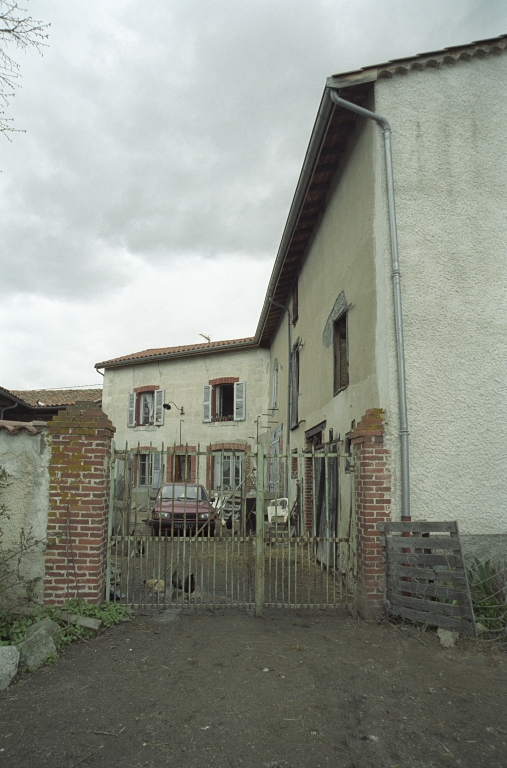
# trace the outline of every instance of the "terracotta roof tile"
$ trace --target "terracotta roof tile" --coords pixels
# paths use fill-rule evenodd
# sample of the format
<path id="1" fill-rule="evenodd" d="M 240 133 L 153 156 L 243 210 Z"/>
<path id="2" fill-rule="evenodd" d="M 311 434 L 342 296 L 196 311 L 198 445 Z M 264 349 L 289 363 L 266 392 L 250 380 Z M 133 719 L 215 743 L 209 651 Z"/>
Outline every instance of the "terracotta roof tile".
<path id="1" fill-rule="evenodd" d="M 152 349 L 149 349 L 104 361 L 96 364 L 95 367 L 100 368 L 106 367 L 124 362 L 144 361 L 151 358 L 191 355 L 192 353 L 201 354 L 210 351 L 217 351 L 239 347 L 254 345 L 255 341 L 254 337 L 248 337 L 244 338 L 212 342 L 206 342 L 190 345 L 186 345 Z"/>
<path id="2" fill-rule="evenodd" d="M 78 389 L 60 389 L 20 390 L 4 390 L 31 407 L 46 407 L 65 406 L 72 405 L 80 401 L 94 401 L 102 398 L 102 388 Z"/>

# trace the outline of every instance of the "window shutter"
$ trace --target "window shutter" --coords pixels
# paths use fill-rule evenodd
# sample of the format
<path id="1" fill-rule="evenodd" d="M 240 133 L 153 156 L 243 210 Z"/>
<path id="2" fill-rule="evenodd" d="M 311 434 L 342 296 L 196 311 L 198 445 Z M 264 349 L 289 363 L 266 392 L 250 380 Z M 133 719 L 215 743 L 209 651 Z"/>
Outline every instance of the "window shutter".
<path id="1" fill-rule="evenodd" d="M 245 382 L 236 382 L 234 385 L 234 421 L 240 421 L 245 420 L 246 416 L 245 391 Z"/>
<path id="2" fill-rule="evenodd" d="M 154 424 L 160 426 L 164 424 L 164 411 L 163 406 L 165 394 L 165 390 L 156 390 L 154 393 Z"/>
<path id="3" fill-rule="evenodd" d="M 297 427 L 299 422 L 298 417 L 299 380 L 299 338 L 293 348 L 293 351 L 291 357 L 290 374 L 291 386 L 291 420 L 290 427 L 293 428 Z"/>
<path id="4" fill-rule="evenodd" d="M 135 414 L 136 394 L 131 392 L 128 396 L 128 416 L 127 427 L 135 427 Z"/>
<path id="5" fill-rule="evenodd" d="M 277 403 L 278 383 L 278 360 L 275 358 L 273 370 L 272 387 L 272 403 L 271 408 L 276 411 L 277 407 Z"/>
<path id="6" fill-rule="evenodd" d="M 212 385 L 204 385 L 203 388 L 202 421 L 205 422 L 211 422 L 211 401 Z"/>
<path id="7" fill-rule="evenodd" d="M 152 457 L 152 488 L 159 488 L 160 486 L 161 475 L 162 461 L 162 457 L 161 453 L 155 453 Z"/>

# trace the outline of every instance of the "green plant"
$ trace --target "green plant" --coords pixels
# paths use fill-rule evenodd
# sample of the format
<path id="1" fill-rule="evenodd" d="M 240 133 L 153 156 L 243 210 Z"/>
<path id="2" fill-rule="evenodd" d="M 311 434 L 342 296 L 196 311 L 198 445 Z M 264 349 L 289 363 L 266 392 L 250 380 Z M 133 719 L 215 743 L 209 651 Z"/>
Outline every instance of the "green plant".
<path id="1" fill-rule="evenodd" d="M 507 610 L 505 588 L 505 574 L 493 567 L 490 560 L 482 562 L 476 556 L 473 563 L 467 570 L 467 576 L 476 620 L 483 624 L 486 629 L 496 631 L 507 628 Z"/>
<path id="2" fill-rule="evenodd" d="M 29 626 L 43 618 L 47 617 L 60 624 L 61 630 L 59 637 L 55 641 L 57 648 L 71 643 L 78 639 L 88 639 L 96 634 L 92 630 L 63 621 L 61 617 L 62 611 L 68 612 L 101 620 L 106 627 L 112 626 L 127 618 L 131 618 L 131 612 L 128 607 L 115 604 L 107 603 L 100 605 L 91 605 L 82 600 L 72 599 L 62 608 L 50 606 L 36 606 L 28 615 L 20 615 L 5 611 L 0 611 L 0 645 L 15 645 L 22 642 Z"/>
<path id="3" fill-rule="evenodd" d="M 117 624 L 125 618 L 131 618 L 132 614 L 129 607 L 108 602 L 100 605 L 90 604 L 80 599 L 75 598 L 68 601 L 64 610 L 84 616 L 99 619 L 107 627 Z"/>
<path id="4" fill-rule="evenodd" d="M 44 666 L 48 666 L 56 662 L 58 658 L 58 653 L 54 652 L 48 654 L 44 660 Z"/>

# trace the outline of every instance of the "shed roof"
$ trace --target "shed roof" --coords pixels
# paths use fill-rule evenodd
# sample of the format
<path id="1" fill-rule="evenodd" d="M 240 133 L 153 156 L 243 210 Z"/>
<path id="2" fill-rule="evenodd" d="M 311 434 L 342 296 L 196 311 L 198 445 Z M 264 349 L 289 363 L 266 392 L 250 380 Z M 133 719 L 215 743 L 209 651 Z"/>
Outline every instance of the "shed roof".
<path id="1" fill-rule="evenodd" d="M 93 401 L 100 400 L 102 396 L 102 388 L 73 388 L 51 389 L 25 390 L 10 390 L 0 387 L 0 393 L 14 398 L 25 405 L 32 408 L 46 408 L 63 407 L 74 404 L 80 401 Z"/>

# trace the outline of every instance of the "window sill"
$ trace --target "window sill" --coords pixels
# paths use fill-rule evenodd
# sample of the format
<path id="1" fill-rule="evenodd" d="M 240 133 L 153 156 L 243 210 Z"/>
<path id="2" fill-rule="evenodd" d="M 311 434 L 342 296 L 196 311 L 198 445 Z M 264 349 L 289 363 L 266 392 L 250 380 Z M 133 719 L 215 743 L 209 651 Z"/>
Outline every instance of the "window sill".
<path id="1" fill-rule="evenodd" d="M 239 422 L 235 421 L 217 421 L 213 422 L 207 422 L 208 425 L 213 428 L 228 427 L 232 426 L 235 427 L 239 426 Z"/>
<path id="2" fill-rule="evenodd" d="M 349 384 L 346 385 L 335 391 L 334 390 L 333 397 L 335 397 L 336 396 L 348 388 Z"/>

